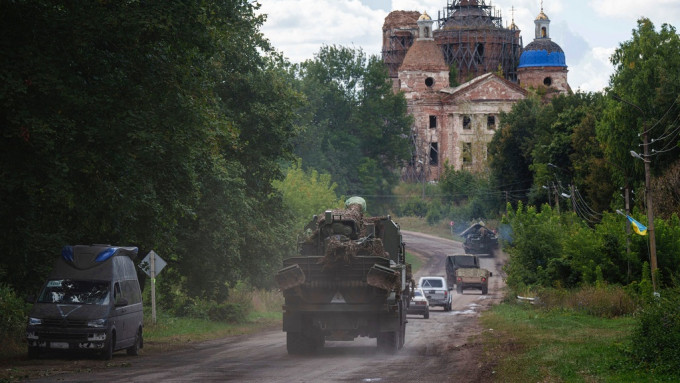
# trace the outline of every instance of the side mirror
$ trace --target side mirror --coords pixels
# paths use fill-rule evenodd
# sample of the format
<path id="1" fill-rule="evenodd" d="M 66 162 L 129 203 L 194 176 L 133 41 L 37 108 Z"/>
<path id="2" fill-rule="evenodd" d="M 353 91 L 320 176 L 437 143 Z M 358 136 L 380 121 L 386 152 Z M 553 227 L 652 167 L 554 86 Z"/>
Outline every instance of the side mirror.
<path id="1" fill-rule="evenodd" d="M 128 303 L 127 299 L 123 298 L 121 298 L 117 300 L 115 304 L 115 307 L 127 306 L 128 304 Z"/>

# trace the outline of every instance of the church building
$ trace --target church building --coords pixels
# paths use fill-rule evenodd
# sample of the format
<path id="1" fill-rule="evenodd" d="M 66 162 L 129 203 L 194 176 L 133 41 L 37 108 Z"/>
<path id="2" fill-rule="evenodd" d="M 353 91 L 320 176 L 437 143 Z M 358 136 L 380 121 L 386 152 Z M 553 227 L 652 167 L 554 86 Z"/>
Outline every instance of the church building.
<path id="1" fill-rule="evenodd" d="M 564 53 L 560 47 L 549 39 L 549 20 L 542 10 L 536 20 L 536 38 L 523 50 L 520 32 L 513 22 L 509 27 L 503 27 L 500 14 L 482 0 L 447 0 L 448 4 L 435 22 L 426 12 L 406 11 L 393 11 L 386 17 L 383 29 L 383 59 L 388 68 L 395 92 L 403 92 L 408 106 L 408 112 L 414 119 L 411 133 L 412 159 L 401 175 L 405 181 L 436 181 L 441 177 L 446 163 L 457 170 L 465 169 L 475 172 L 485 171 L 487 166 L 487 146 L 500 125 L 499 112 L 508 112 L 516 102 L 527 97 L 529 92 L 544 88 L 546 94 L 552 95 L 571 92 L 567 81 L 567 68 Z M 450 73 L 456 73 L 456 78 L 450 78 Z"/>

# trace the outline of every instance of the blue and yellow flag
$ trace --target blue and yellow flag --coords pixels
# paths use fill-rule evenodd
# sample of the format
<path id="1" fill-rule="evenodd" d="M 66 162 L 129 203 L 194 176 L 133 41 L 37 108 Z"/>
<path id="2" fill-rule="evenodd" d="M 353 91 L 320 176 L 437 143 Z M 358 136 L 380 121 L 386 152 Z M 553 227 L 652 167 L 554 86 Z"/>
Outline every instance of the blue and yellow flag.
<path id="1" fill-rule="evenodd" d="M 631 223 L 634 231 L 638 234 L 643 236 L 647 234 L 647 227 L 642 224 L 636 220 L 629 216 L 626 216 Z"/>

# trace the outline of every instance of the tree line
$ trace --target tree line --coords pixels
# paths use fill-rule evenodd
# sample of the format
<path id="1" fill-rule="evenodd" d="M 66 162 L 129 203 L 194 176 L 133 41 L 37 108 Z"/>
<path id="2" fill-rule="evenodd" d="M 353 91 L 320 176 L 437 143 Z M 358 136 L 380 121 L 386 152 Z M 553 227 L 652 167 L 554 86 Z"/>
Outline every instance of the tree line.
<path id="1" fill-rule="evenodd" d="M 223 300 L 239 280 L 257 286 L 269 286 L 282 258 L 294 251 L 296 226 L 307 209 L 296 210 L 294 200 L 309 199 L 316 193 L 331 195 L 317 198 L 323 203 L 339 201 L 330 185 L 338 185 L 344 193 L 381 194 L 397 182 L 394 171 L 405 152 L 409 119 L 403 97 L 391 93 L 386 70 L 377 57 L 368 57 L 359 49 L 324 47 L 314 59 L 292 66 L 259 31 L 267 16 L 258 13 L 258 4 L 246 0 L 177 2 L 60 2 L 19 0 L 0 4 L 0 70 L 3 85 L 0 91 L 0 201 L 0 282 L 22 294 L 35 293 L 63 245 L 102 243 L 138 246 L 142 255 L 152 249 L 168 261 L 160 290 L 167 298 L 179 293 L 210 300 Z M 334 177 L 317 189 L 285 191 L 285 175 L 299 167 L 301 179 L 310 180 L 311 168 Z"/>

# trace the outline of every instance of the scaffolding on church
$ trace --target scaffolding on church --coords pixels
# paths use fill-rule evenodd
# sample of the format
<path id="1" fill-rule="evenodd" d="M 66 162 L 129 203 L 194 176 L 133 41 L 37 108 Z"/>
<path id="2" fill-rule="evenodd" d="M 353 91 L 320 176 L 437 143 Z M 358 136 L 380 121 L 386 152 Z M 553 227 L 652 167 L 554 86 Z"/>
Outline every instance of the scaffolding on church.
<path id="1" fill-rule="evenodd" d="M 483 0 L 447 0 L 447 5 L 443 10 L 438 12 L 438 28 L 434 33 L 435 40 L 441 48 L 447 65 L 456 64 L 458 72 L 458 82 L 463 83 L 475 77 L 491 72 L 502 71 L 502 76 L 510 81 L 517 82 L 517 68 L 522 49 L 522 41 L 518 30 L 513 24 L 507 28 L 503 27 L 501 13 Z"/>

